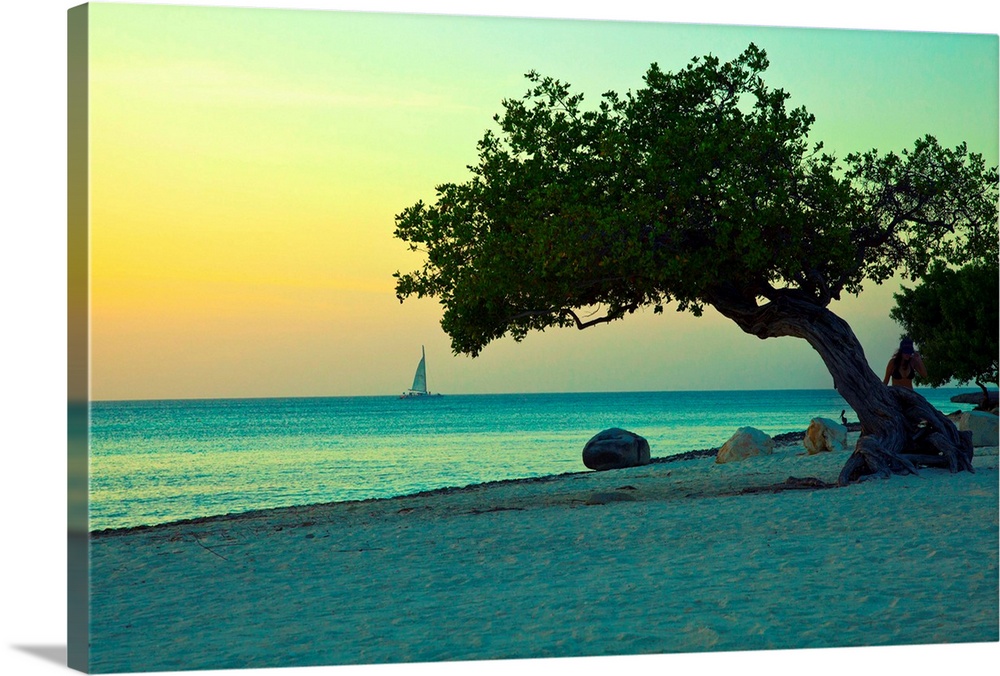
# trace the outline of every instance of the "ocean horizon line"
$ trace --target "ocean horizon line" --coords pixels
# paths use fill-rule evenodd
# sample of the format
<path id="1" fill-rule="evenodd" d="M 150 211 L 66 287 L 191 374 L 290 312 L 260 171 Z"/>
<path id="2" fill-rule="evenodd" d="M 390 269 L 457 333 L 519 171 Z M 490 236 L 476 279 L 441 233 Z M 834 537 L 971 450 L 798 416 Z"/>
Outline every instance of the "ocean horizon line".
<path id="1" fill-rule="evenodd" d="M 680 394 L 727 393 L 809 392 L 836 391 L 834 387 L 820 388 L 762 388 L 758 389 L 742 388 L 685 389 L 681 390 L 603 390 L 503 392 L 443 392 L 434 394 L 449 397 L 537 396 L 594 395 Z M 369 399 L 400 398 L 399 392 L 378 394 L 290 395 L 234 396 L 202 397 L 181 397 L 102 399 L 88 399 L 89 403 L 111 403 L 115 404 L 134 403 L 167 402 L 251 401 L 316 400 L 345 399 Z M 914 387 L 915 391 L 921 393 L 945 390 L 968 390 L 972 392 L 981 392 L 978 386 L 949 385 L 941 387 Z"/>

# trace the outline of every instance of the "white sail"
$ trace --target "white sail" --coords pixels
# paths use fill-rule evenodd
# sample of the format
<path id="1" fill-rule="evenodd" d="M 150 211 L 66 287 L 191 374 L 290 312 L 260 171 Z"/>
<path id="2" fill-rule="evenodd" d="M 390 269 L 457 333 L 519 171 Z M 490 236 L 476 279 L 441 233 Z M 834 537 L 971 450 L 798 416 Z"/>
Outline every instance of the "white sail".
<path id="1" fill-rule="evenodd" d="M 417 367 L 411 389 L 414 392 L 427 393 L 426 372 L 425 353 L 422 345 L 422 357 Z"/>
<path id="2" fill-rule="evenodd" d="M 429 396 L 434 397 L 442 396 L 438 393 L 432 394 L 427 390 L 426 363 L 426 358 L 424 346 L 421 346 L 421 358 L 418 364 L 414 377 L 412 387 L 399 396 L 403 399 L 416 398 L 421 398 Z"/>

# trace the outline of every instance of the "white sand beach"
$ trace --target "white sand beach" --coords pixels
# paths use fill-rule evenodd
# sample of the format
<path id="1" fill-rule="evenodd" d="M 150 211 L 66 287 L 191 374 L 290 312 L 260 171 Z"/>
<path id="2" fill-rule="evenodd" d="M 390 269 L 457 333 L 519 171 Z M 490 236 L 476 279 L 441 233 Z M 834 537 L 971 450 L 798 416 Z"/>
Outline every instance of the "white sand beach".
<path id="1" fill-rule="evenodd" d="M 834 483 L 846 457 L 843 452 L 807 456 L 799 444 L 780 446 L 773 455 L 719 466 L 711 457 L 659 463 L 636 468 L 497 483 L 391 499 L 282 509 L 133 530 L 103 532 L 93 539 L 92 661 L 95 672 L 494 659 L 998 641 L 998 449 L 977 448 L 974 474 L 936 470 L 832 489 L 743 492 L 782 483 L 791 475 Z"/>

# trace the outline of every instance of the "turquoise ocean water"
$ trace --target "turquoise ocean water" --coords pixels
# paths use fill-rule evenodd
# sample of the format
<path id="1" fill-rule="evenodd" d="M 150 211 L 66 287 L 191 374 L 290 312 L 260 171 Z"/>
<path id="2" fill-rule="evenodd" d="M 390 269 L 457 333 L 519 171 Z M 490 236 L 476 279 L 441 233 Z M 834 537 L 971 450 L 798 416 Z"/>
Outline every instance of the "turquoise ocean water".
<path id="1" fill-rule="evenodd" d="M 623 427 L 648 438 L 654 458 L 722 445 L 739 426 L 754 426 L 771 435 L 804 430 L 813 416 L 837 419 L 844 408 L 850 421 L 856 416 L 834 390 L 459 395 L 402 400 L 395 397 L 296 398 L 94 402 L 91 407 L 89 530 L 145 525 L 266 508 L 398 496 L 431 489 L 586 470 L 580 457 L 588 438 L 608 427 Z M 949 402 L 951 395 L 973 389 L 919 390 L 944 413 L 972 407 Z"/>

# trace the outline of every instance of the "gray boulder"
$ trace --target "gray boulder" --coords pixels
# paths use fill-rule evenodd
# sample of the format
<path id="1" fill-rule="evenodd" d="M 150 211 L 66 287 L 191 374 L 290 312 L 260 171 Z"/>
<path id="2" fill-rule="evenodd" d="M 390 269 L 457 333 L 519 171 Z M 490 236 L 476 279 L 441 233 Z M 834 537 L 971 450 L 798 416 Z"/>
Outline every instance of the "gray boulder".
<path id="1" fill-rule="evenodd" d="M 958 431 L 971 431 L 974 447 L 997 446 L 1000 439 L 1000 420 L 996 414 L 980 411 L 963 412 L 957 422 Z"/>
<path id="2" fill-rule="evenodd" d="M 588 441 L 583 450 L 583 462 L 587 468 L 595 470 L 610 470 L 649 464 L 650 460 L 650 448 L 646 439 L 629 431 L 617 428 L 612 428 L 600 432 Z"/>

